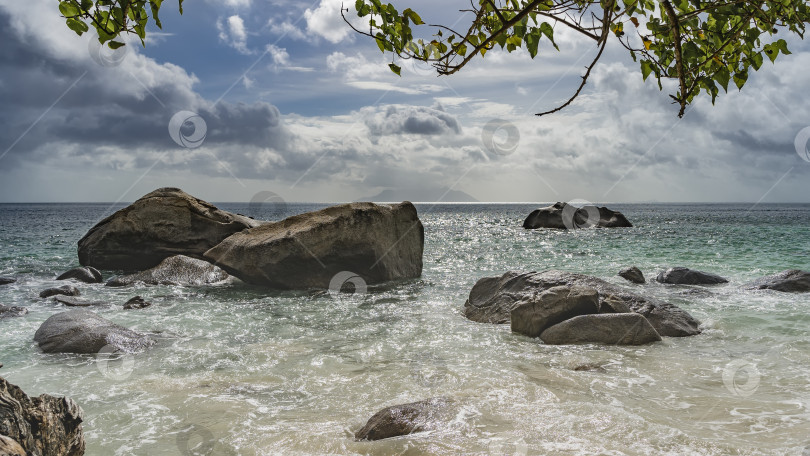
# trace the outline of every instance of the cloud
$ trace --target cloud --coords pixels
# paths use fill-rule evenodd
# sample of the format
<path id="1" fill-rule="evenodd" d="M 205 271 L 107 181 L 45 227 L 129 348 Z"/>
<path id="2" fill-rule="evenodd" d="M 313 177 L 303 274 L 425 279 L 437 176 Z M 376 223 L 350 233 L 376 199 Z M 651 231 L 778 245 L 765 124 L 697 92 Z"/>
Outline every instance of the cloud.
<path id="1" fill-rule="evenodd" d="M 307 36 L 301 29 L 288 20 L 283 20 L 279 22 L 277 19 L 271 18 L 268 22 L 268 28 L 272 34 L 280 38 L 286 37 L 297 40 L 306 40 Z"/>
<path id="2" fill-rule="evenodd" d="M 368 108 L 361 110 L 366 125 L 374 136 L 404 134 L 431 135 L 446 134 L 461 134 L 461 126 L 458 120 L 453 116 L 439 109 L 416 106 L 388 105 L 384 109 Z"/>
<path id="3" fill-rule="evenodd" d="M 222 20 L 217 20 L 217 27 L 219 31 L 219 39 L 243 54 L 247 54 L 251 53 L 247 47 L 247 34 L 243 19 L 237 15 L 229 16 L 223 24 Z"/>
<path id="4" fill-rule="evenodd" d="M 307 8 L 304 14 L 307 24 L 307 29 L 309 33 L 323 38 L 332 43 L 338 43 L 344 40 L 352 38 L 355 33 L 343 19 L 341 15 L 341 9 L 344 2 L 341 0 L 322 0 L 316 9 L 311 9 Z M 346 17 L 354 24 L 364 22 L 359 18 L 355 17 L 351 10 Z"/>

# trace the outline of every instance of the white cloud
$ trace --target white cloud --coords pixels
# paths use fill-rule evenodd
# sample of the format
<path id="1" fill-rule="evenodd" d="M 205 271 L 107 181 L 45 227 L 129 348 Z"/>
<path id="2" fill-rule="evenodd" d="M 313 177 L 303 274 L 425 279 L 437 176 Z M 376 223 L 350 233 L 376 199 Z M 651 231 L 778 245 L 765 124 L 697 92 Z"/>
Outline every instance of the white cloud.
<path id="1" fill-rule="evenodd" d="M 217 20 L 217 27 L 219 31 L 219 36 L 220 40 L 226 43 L 241 53 L 245 54 L 249 54 L 250 52 L 247 47 L 247 34 L 243 19 L 238 15 L 233 15 L 228 17 L 224 24 L 222 20 Z"/>
<path id="2" fill-rule="evenodd" d="M 345 2 L 342 0 L 321 0 L 319 6 L 313 10 L 308 8 L 304 13 L 307 24 L 307 29 L 310 33 L 321 37 L 333 43 L 337 43 L 342 41 L 347 38 L 351 39 L 355 33 L 343 19 L 341 15 L 341 7 Z M 354 15 L 353 11 L 350 11 L 346 17 L 354 24 L 359 24 L 364 21 Z"/>
<path id="3" fill-rule="evenodd" d="M 251 0 L 225 0 L 224 3 L 228 6 L 235 8 L 246 8 L 250 7 L 251 4 Z"/>
<path id="4" fill-rule="evenodd" d="M 289 38 L 297 40 L 306 40 L 307 38 L 306 34 L 294 24 L 287 20 L 279 22 L 271 18 L 268 22 L 268 26 L 271 33 L 279 38 L 279 40 L 283 38 Z"/>

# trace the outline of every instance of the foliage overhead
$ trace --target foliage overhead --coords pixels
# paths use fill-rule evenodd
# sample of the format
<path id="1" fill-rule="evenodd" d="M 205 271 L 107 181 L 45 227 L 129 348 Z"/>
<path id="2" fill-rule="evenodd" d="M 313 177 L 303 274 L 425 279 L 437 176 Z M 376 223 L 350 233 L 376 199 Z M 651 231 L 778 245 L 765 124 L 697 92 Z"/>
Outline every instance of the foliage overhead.
<path id="1" fill-rule="evenodd" d="M 463 30 L 440 24 L 425 24 L 420 15 L 409 7 L 401 11 L 392 4 L 376 0 L 356 0 L 353 6 L 356 14 L 368 22 L 368 30 L 361 30 L 347 22 L 357 32 L 373 38 L 382 52 L 404 59 L 415 59 L 432 64 L 440 76 L 456 73 L 476 57 L 483 57 L 496 46 L 509 52 L 524 49 L 533 59 L 541 52 L 540 42 L 546 41 L 558 50 L 555 33 L 561 27 L 571 29 L 595 41 L 596 54 L 582 77 L 582 82 L 570 99 L 556 108 L 538 115 L 556 112 L 567 106 L 580 94 L 609 40 L 616 39 L 639 65 L 643 80 L 654 76 L 663 91 L 662 80 L 677 80 L 677 92 L 669 95 L 679 106 L 679 116 L 683 116 L 686 108 L 700 93 L 710 94 L 713 104 L 721 89 L 726 92 L 731 82 L 740 90 L 746 82 L 751 70 L 759 70 L 766 57 L 772 62 L 781 54 L 790 54 L 784 35 L 791 33 L 803 38 L 810 11 L 808 0 L 471 0 L 469 9 L 460 10 L 469 21 Z M 154 23 L 161 27 L 158 13 L 164 0 L 62 0 L 58 6 L 69 27 L 80 35 L 94 26 L 102 43 L 107 42 L 112 49 L 125 45 L 115 39 L 125 33 L 135 33 L 143 43 L 150 13 Z M 432 32 L 429 38 L 416 38 L 413 33 L 420 26 Z M 400 75 L 401 68 L 392 56 L 391 70 Z"/>

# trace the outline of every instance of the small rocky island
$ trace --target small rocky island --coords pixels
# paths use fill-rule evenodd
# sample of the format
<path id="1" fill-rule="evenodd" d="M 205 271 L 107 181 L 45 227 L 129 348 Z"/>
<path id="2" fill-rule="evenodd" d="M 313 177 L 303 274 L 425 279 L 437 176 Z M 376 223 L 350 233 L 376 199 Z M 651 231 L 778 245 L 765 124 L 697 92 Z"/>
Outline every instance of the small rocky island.
<path id="1" fill-rule="evenodd" d="M 588 205 L 579 208 L 564 202 L 558 202 L 551 206 L 540 208 L 532 211 L 522 224 L 525 229 L 533 229 L 546 228 L 566 230 L 585 228 L 607 228 L 634 227 L 622 213 L 607 208 Z"/>

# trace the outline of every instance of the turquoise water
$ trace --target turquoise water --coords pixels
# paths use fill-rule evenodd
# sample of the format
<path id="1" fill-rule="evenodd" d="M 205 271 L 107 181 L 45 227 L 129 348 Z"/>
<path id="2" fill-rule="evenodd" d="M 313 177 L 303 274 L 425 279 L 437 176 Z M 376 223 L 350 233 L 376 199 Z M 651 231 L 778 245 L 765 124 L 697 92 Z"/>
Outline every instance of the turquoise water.
<path id="1" fill-rule="evenodd" d="M 740 286 L 757 277 L 790 268 L 810 270 L 810 205 L 616 205 L 637 228 L 565 232 L 521 229 L 522 220 L 536 205 L 417 205 L 426 232 L 425 267 L 421 279 L 369 288 L 367 294 L 333 296 L 319 291 L 275 292 L 234 282 L 208 287 L 137 287 L 113 290 L 99 285 L 79 285 L 86 298 L 110 303 L 96 311 L 119 324 L 156 335 L 159 344 L 145 353 L 108 360 L 89 355 L 42 355 L 31 338 L 44 319 L 66 308 L 36 296 L 60 273 L 77 264 L 75 242 L 101 218 L 117 208 L 106 205 L 0 205 L 0 275 L 15 275 L 19 282 L 0 287 L 0 303 L 29 307 L 28 316 L 0 321 L 0 374 L 30 394 L 48 393 L 73 397 L 84 409 L 88 455 L 443 454 L 656 455 L 801 455 L 810 439 L 810 295 L 746 290 Z M 590 274 L 684 307 L 703 322 L 703 334 L 640 347 L 552 346 L 510 333 L 508 326 L 483 325 L 465 320 L 460 309 L 477 278 L 513 270 L 526 271 L 550 268 Z M 453 397 L 458 408 L 454 419 L 439 430 L 380 442 L 353 442 L 352 435 L 378 408 L 436 396 Z M 730 284 L 706 288 L 628 284 L 614 275 L 622 266 L 638 265 L 649 279 L 666 266 L 685 266 L 729 277 Z M 224 209 L 266 219 L 270 209 L 223 203 Z M 122 311 L 121 304 L 138 294 L 155 304 L 140 311 Z M 323 206 L 288 204 L 290 215 Z M 602 371 L 573 371 L 585 362 L 601 365 Z"/>

